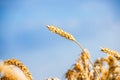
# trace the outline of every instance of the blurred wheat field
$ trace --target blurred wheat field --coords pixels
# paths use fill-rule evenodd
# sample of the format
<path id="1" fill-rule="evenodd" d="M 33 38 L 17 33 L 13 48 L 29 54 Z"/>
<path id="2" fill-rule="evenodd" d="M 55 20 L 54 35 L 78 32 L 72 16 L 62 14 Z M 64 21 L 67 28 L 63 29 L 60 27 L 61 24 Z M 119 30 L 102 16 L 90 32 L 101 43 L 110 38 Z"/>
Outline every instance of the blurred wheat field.
<path id="1" fill-rule="evenodd" d="M 119 52 L 112 50 L 108 48 L 103 48 L 100 50 L 108 56 L 99 58 L 94 62 L 92 62 L 91 58 L 90 60 L 90 56 L 91 56 L 88 50 L 83 48 L 79 42 L 74 38 L 74 36 L 68 33 L 57 27 L 52 25 L 48 25 L 47 28 L 51 31 L 65 38 L 74 42 L 82 49 L 81 53 L 78 57 L 77 61 L 73 66 L 72 68 L 68 69 L 65 75 L 64 79 L 67 80 L 120 80 L 120 64 L 119 59 L 120 61 L 120 56 Z M 0 75 L 0 80 L 33 80 L 31 73 L 30 73 L 28 68 L 20 61 L 16 59 L 7 59 L 9 60 L 1 61 L 0 64 L 0 71 L 1 77 Z M 61 80 L 56 77 L 49 77 L 51 78 L 46 78 L 46 80 Z"/>

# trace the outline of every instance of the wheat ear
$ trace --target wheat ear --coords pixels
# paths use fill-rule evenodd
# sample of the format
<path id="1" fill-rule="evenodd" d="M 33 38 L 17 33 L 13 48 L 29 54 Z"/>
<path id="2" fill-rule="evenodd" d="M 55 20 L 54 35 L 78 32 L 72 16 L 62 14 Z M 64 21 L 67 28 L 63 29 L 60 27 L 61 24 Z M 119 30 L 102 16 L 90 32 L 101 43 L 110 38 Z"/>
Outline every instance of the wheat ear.
<path id="1" fill-rule="evenodd" d="M 84 51 L 84 49 L 80 44 L 74 37 L 74 36 L 67 32 L 66 32 L 63 30 L 55 26 L 51 25 L 47 25 L 47 28 L 51 31 L 61 36 L 66 38 L 66 39 L 74 41 L 77 45 L 79 45 L 82 50 Z"/>
<path id="2" fill-rule="evenodd" d="M 59 28 L 52 25 L 51 26 L 47 25 L 47 28 L 51 31 L 61 36 L 66 38 L 67 39 L 74 41 L 75 39 L 72 35 L 66 32 Z"/>
<path id="3" fill-rule="evenodd" d="M 51 25 L 47 25 L 47 28 L 51 31 L 63 37 L 65 37 L 65 38 L 74 42 L 81 48 L 84 53 L 85 51 L 84 49 L 81 45 L 70 33 L 66 32 L 63 30 L 55 26 Z M 100 78 L 98 73 L 96 69 L 95 69 L 91 59 L 90 59 L 88 55 L 86 55 L 88 58 L 90 62 L 90 63 L 98 75 L 99 79 Z"/>
<path id="4" fill-rule="evenodd" d="M 4 61 L 4 64 L 7 65 L 13 65 L 19 68 L 20 69 L 21 69 L 28 79 L 28 80 L 32 80 L 32 76 L 29 71 L 27 67 L 20 61 L 15 59 L 11 59 Z"/>
<path id="5" fill-rule="evenodd" d="M 120 60 L 120 54 L 116 51 L 106 48 L 102 48 L 101 51 L 103 51 L 103 52 L 113 56 L 118 60 Z"/>

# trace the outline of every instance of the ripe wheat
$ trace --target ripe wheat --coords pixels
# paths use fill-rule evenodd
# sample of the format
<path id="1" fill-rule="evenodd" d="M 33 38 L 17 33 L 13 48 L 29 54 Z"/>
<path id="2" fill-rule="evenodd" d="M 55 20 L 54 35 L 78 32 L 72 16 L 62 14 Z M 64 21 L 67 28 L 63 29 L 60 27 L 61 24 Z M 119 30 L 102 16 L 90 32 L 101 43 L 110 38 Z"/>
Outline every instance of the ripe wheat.
<path id="1" fill-rule="evenodd" d="M 101 51 L 103 51 L 105 53 L 109 54 L 113 56 L 119 60 L 120 60 L 120 55 L 117 51 L 111 50 L 107 48 L 102 48 Z"/>
<path id="2" fill-rule="evenodd" d="M 75 41 L 75 38 L 70 34 L 66 32 L 59 28 L 52 25 L 51 26 L 47 25 L 47 28 L 51 31 L 61 36 L 66 38 L 67 39 L 74 41 Z"/>
<path id="3" fill-rule="evenodd" d="M 98 58 L 94 63 L 94 65 L 92 62 L 90 58 L 90 55 L 88 51 L 82 47 L 78 41 L 70 34 L 64 31 L 63 30 L 52 25 L 51 26 L 47 26 L 48 29 L 53 32 L 61 36 L 66 38 L 67 39 L 72 41 L 79 45 L 82 50 L 80 55 L 79 56 L 77 62 L 71 67 L 73 68 L 68 69 L 66 73 L 65 74 L 65 80 L 120 80 L 120 64 L 119 59 L 120 61 L 120 54 L 116 51 L 111 50 L 107 48 L 102 48 L 101 51 L 103 51 L 103 52 L 108 54 L 107 57 Z M 27 67 L 20 61 L 15 59 L 11 59 L 4 61 L 0 62 L 0 74 L 3 74 L 0 76 L 0 80 L 32 80 L 32 76 L 29 71 Z M 60 80 L 56 77 L 49 77 L 51 78 L 46 78 L 46 80 Z M 92 65 L 92 69 L 91 67 Z"/>
<path id="4" fill-rule="evenodd" d="M 29 71 L 28 68 L 26 66 L 24 66 L 24 64 L 21 61 L 15 59 L 11 59 L 4 61 L 4 65 L 7 67 L 7 66 L 11 66 L 11 65 L 14 66 L 14 67 L 11 68 L 15 68 L 15 67 L 18 67 L 24 74 L 27 77 L 27 80 L 32 80 L 32 76 Z M 4 77 L 6 79 L 8 78 L 9 79 L 9 77 L 7 77 L 6 75 L 5 76 L 3 75 L 3 77 L 1 79 L 4 80 Z M 15 77 L 13 76 L 13 77 Z M 8 71 L 9 72 L 9 71 Z M 10 74 L 9 75 L 10 75 Z M 11 76 L 12 77 L 12 76 Z M 11 79 L 11 78 L 10 79 Z"/>
<path id="5" fill-rule="evenodd" d="M 99 78 L 99 75 L 97 71 L 94 67 L 94 63 L 93 65 L 92 61 L 88 55 L 87 53 L 86 55 L 86 51 L 75 38 L 70 34 L 64 31 L 63 30 L 52 25 L 50 27 L 48 24 L 47 28 L 51 31 L 61 36 L 73 41 L 74 42 L 81 48 L 83 53 L 85 53 L 85 54 L 93 68 L 94 68 L 95 71 Z"/>

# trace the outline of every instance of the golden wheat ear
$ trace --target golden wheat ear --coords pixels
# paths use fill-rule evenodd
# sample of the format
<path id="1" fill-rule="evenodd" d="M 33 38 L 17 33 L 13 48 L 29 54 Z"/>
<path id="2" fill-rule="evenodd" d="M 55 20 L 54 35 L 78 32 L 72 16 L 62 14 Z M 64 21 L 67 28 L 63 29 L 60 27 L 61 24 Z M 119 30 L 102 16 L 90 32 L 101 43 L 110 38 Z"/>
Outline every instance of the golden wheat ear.
<path id="1" fill-rule="evenodd" d="M 66 32 L 63 30 L 53 25 L 47 25 L 47 28 L 51 31 L 63 37 L 65 37 L 65 38 L 74 42 L 82 49 L 83 52 L 84 50 L 84 49 L 81 45 L 74 37 L 74 36 L 67 32 Z"/>
<path id="2" fill-rule="evenodd" d="M 101 51 L 108 54 L 113 56 L 118 60 L 120 60 L 120 54 L 116 51 L 112 50 L 108 48 L 102 48 Z"/>
<path id="3" fill-rule="evenodd" d="M 66 32 L 59 28 L 52 25 L 50 26 L 51 25 L 47 25 L 47 28 L 51 31 L 61 36 L 66 38 L 67 39 L 74 41 L 75 39 L 72 35 L 67 32 Z"/>
<path id="4" fill-rule="evenodd" d="M 22 71 L 28 79 L 28 80 L 32 80 L 32 76 L 29 71 L 27 67 L 20 61 L 15 59 L 11 59 L 4 61 L 4 64 L 10 66 L 8 65 L 13 65 L 17 67 L 21 70 L 22 70 Z"/>

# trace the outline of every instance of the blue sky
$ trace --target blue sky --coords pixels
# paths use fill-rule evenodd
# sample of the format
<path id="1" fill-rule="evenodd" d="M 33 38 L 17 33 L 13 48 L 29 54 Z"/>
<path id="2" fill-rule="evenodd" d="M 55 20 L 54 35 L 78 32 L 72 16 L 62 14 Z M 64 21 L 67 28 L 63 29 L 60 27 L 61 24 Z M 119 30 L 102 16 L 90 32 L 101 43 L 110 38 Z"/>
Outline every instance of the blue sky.
<path id="1" fill-rule="evenodd" d="M 54 34 L 47 30 L 46 25 L 55 25 L 59 27 L 72 34 L 83 46 L 85 48 L 89 50 L 91 57 L 93 61 L 98 58 L 106 56 L 104 53 L 100 52 L 100 48 L 103 47 L 107 47 L 111 49 L 116 50 L 120 53 L 120 35 L 119 37 L 120 31 L 120 8 L 120 1 L 118 0 L 0 0 L 0 59 L 5 60 L 11 58 L 15 58 L 21 60 L 30 70 L 33 75 L 34 79 L 35 80 L 42 80 L 46 78 L 47 77 L 55 76 L 59 78 L 62 78 L 67 70 L 72 67 L 72 66 L 76 61 L 81 51 L 81 50 L 77 45 L 70 41 L 58 36 L 58 35 Z"/>

